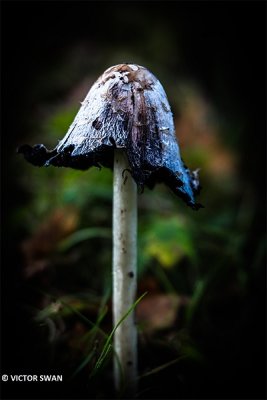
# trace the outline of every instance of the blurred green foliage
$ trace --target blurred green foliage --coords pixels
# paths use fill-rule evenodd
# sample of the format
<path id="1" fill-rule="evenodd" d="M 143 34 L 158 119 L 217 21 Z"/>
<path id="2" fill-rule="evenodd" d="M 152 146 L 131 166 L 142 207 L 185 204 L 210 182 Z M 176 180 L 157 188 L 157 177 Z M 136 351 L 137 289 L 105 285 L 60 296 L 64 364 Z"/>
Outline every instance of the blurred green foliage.
<path id="1" fill-rule="evenodd" d="M 175 310 L 180 328 L 168 326 L 175 334 L 173 341 L 168 344 L 178 361 L 191 359 L 201 363 L 206 362 L 202 349 L 189 333 L 200 318 L 206 329 L 217 330 L 210 307 L 214 305 L 221 290 L 225 293 L 217 302 L 233 297 L 242 302 L 247 290 L 249 271 L 244 268 L 243 251 L 255 211 L 250 192 L 238 187 L 235 155 L 220 139 L 219 133 L 226 127 L 220 125 L 220 118 L 213 112 L 213 119 L 207 119 L 212 112 L 212 107 L 208 104 L 197 88 L 184 81 L 182 92 L 177 85 L 177 93 L 183 97 L 183 102 L 179 102 L 178 137 L 180 128 L 182 143 L 184 134 L 190 129 L 191 139 L 185 141 L 181 150 L 188 165 L 202 168 L 200 175 L 203 191 L 199 199 L 206 207 L 198 212 L 193 212 L 163 186 L 159 185 L 152 191 L 147 190 L 139 196 L 138 266 L 140 289 L 153 293 L 174 293 L 182 299 L 186 295 L 185 320 L 179 320 L 179 308 Z M 36 314 L 36 321 L 45 321 L 49 342 L 58 339 L 57 331 L 61 329 L 68 335 L 73 335 L 74 344 L 66 343 L 76 364 L 72 372 L 75 376 L 86 368 L 96 371 L 97 360 L 105 350 L 105 336 L 111 331 L 110 318 L 110 309 L 99 313 L 102 298 L 110 299 L 111 287 L 111 270 L 112 170 L 93 168 L 85 172 L 68 169 L 46 168 L 35 168 L 19 159 L 21 183 L 30 196 L 27 208 L 17 208 L 17 218 L 26 225 L 30 243 L 35 237 L 48 219 L 45 238 L 49 241 L 49 230 L 53 231 L 56 227 L 54 223 L 49 226 L 49 218 L 60 209 L 62 229 L 70 223 L 70 207 L 75 216 L 70 230 L 58 237 L 54 247 L 41 255 L 46 261 L 44 271 L 39 271 L 38 256 L 26 259 L 26 264 L 33 261 L 28 279 L 35 277 L 35 286 L 45 293 L 47 305 Z M 40 138 L 46 144 L 54 146 L 67 130 L 77 111 L 76 105 L 67 106 L 63 104 L 50 109 L 40 124 Z M 79 336 L 75 339 L 75 329 L 64 325 L 75 315 L 83 326 Z M 165 363 L 153 366 L 148 376 L 155 374 L 165 368 Z M 39 280 L 43 273 L 48 274 L 48 285 Z M 164 348 L 164 328 L 159 346 Z M 255 265 L 259 262 L 259 254 L 255 255 Z M 173 363 L 170 359 L 166 364 L 166 368 Z M 194 143 L 194 135 L 201 136 Z M 34 245 L 29 248 L 34 252 Z"/>
<path id="2" fill-rule="evenodd" d="M 64 372 L 64 380 L 73 383 L 72 398 L 106 398 L 112 394 L 112 366 L 108 359 L 104 368 L 89 381 L 90 376 L 112 331 L 111 303 L 112 221 L 112 170 L 92 168 L 84 172 L 69 169 L 32 167 L 14 152 L 15 145 L 41 143 L 52 149 L 62 139 L 93 82 L 109 66 L 127 61 L 146 66 L 159 78 L 167 93 L 174 116 L 177 135 L 183 159 L 190 169 L 200 168 L 201 192 L 198 200 L 206 207 L 195 213 L 163 185 L 158 185 L 151 191 L 147 189 L 138 197 L 138 296 L 149 292 L 136 308 L 143 319 L 139 324 L 139 348 L 140 398 L 195 398 L 200 394 L 204 398 L 216 398 L 219 390 L 222 398 L 246 398 L 248 388 L 257 393 L 263 392 L 249 379 L 254 370 L 260 376 L 261 365 L 255 362 L 258 353 L 263 354 L 260 343 L 262 336 L 262 290 L 265 280 L 265 236 L 263 232 L 262 187 L 259 152 L 263 146 L 258 133 L 260 102 L 257 95 L 263 81 L 257 79 L 257 30 L 250 29 L 253 13 L 241 14 L 240 6 L 207 3 L 179 5 L 177 12 L 169 1 L 162 10 L 155 2 L 103 3 L 91 6 L 82 13 L 86 2 L 80 2 L 75 14 L 68 2 L 62 8 L 54 5 L 42 21 L 42 8 L 36 10 L 33 18 L 26 17 L 26 13 L 10 11 L 10 21 L 21 27 L 11 46 L 6 46 L 10 59 L 5 76 L 8 96 L 6 139 L 8 144 L 6 175 L 8 220 L 5 233 L 9 236 L 8 255 L 5 273 L 9 280 L 6 289 L 5 308 L 11 315 L 6 326 L 6 336 L 15 337 L 5 359 L 6 364 L 13 350 L 13 362 L 31 369 L 33 360 L 43 370 Z M 11 269 L 10 261 L 18 248 L 20 255 Z M 151 321 L 151 328 L 145 326 L 144 320 Z M 234 381 L 236 393 L 229 389 Z M 27 317 L 34 324 L 26 326 Z M 79 22 L 73 30 L 74 19 Z M 207 11 L 213 9 L 211 19 Z"/>

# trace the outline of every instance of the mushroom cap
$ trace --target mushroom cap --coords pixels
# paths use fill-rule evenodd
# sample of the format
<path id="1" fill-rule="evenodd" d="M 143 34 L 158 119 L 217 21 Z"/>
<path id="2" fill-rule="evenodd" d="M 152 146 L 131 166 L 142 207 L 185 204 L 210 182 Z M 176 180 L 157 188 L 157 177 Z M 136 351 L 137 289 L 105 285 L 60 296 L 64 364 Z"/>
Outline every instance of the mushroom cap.
<path id="1" fill-rule="evenodd" d="M 114 148 L 125 150 L 128 158 L 131 173 L 138 186 L 142 188 L 146 185 L 152 189 L 157 182 L 164 182 L 192 208 L 197 209 L 202 205 L 195 203 L 195 196 L 199 191 L 199 184 L 197 170 L 191 173 L 181 159 L 171 109 L 165 92 L 159 80 L 146 68 L 135 64 L 121 64 L 108 68 L 97 80 L 90 89 L 66 135 L 52 151 L 47 150 L 44 145 L 36 145 L 32 147 L 28 145 L 21 146 L 18 151 L 24 154 L 26 160 L 37 166 L 50 165 L 61 167 L 69 167 L 83 170 L 95 166 L 113 167 Z"/>

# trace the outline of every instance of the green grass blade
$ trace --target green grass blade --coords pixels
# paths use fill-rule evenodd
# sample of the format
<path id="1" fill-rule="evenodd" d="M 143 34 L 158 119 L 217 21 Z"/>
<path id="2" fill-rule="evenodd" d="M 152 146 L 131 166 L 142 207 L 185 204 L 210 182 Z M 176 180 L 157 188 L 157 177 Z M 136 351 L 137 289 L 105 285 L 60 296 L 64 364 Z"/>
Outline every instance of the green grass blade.
<path id="1" fill-rule="evenodd" d="M 134 309 L 147 293 L 148 292 L 145 292 L 138 298 L 128 310 L 125 314 L 118 322 L 112 330 L 110 334 L 108 336 L 107 340 L 99 357 L 92 372 L 92 376 L 99 370 L 110 351 L 112 347 L 111 342 L 113 338 L 115 332 L 120 325 L 128 316 Z"/>
<path id="2" fill-rule="evenodd" d="M 139 379 L 141 379 L 155 374 L 160 372 L 165 369 L 177 363 L 181 360 L 188 357 L 185 355 L 183 355 L 171 361 L 161 365 L 160 366 L 155 368 L 148 372 L 140 376 Z"/>
<path id="3" fill-rule="evenodd" d="M 106 315 L 109 308 L 105 307 L 100 314 L 96 322 L 94 327 L 91 329 L 90 333 L 91 333 L 90 337 L 90 341 L 93 342 L 94 342 L 95 339 L 98 331 L 101 331 L 99 327 L 99 326 Z M 84 360 L 78 367 L 74 372 L 71 378 L 73 378 L 92 360 L 93 356 L 95 356 L 97 352 L 97 346 L 95 345 L 90 353 L 86 356 Z"/>

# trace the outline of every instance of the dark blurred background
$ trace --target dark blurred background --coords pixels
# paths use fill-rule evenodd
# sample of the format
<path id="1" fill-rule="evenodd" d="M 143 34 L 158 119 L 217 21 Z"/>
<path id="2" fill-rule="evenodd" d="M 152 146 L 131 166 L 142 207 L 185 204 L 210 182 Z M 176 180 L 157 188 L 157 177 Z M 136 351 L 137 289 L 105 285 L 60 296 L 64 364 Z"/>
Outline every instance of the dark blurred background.
<path id="1" fill-rule="evenodd" d="M 163 185 L 139 195 L 139 295 L 148 290 L 148 296 L 138 305 L 140 398 L 229 399 L 265 399 L 265 285 L 265 206 L 266 202 L 265 149 L 266 30 L 265 23 L 266 8 L 264 2 L 43 2 L 22 2 L 2 2 L 2 273 L 1 302 L 2 374 L 63 374 L 65 383 L 2 383 L 2 398 L 109 398 L 113 396 L 111 361 L 107 358 L 105 367 L 89 380 L 106 335 L 111 331 L 111 240 L 112 172 L 104 169 L 83 172 L 51 168 L 36 168 L 26 163 L 15 151 L 20 144 L 42 143 L 52 149 L 66 132 L 90 87 L 102 72 L 111 65 L 128 62 L 144 65 L 156 75 L 166 90 L 174 115 L 182 156 L 190 169 L 201 168 L 200 176 L 203 189 L 198 200 L 206 207 L 197 212 L 190 210 Z"/>

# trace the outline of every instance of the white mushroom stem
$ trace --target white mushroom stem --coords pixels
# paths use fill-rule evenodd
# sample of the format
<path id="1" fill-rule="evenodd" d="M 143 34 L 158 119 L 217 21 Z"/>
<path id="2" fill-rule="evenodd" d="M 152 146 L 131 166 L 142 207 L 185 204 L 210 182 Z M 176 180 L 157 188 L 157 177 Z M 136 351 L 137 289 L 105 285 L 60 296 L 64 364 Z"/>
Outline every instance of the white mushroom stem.
<path id="1" fill-rule="evenodd" d="M 113 224 L 113 322 L 114 326 L 119 322 L 133 304 L 135 300 L 137 284 L 137 189 L 136 184 L 127 170 L 129 168 L 126 154 L 121 150 L 116 149 L 114 153 Z M 135 392 L 137 383 L 137 331 L 135 322 L 134 311 L 132 311 L 116 330 L 114 336 L 114 351 L 115 349 L 114 363 L 115 385 L 117 390 L 121 390 L 124 386 L 128 392 L 132 394 Z"/>

